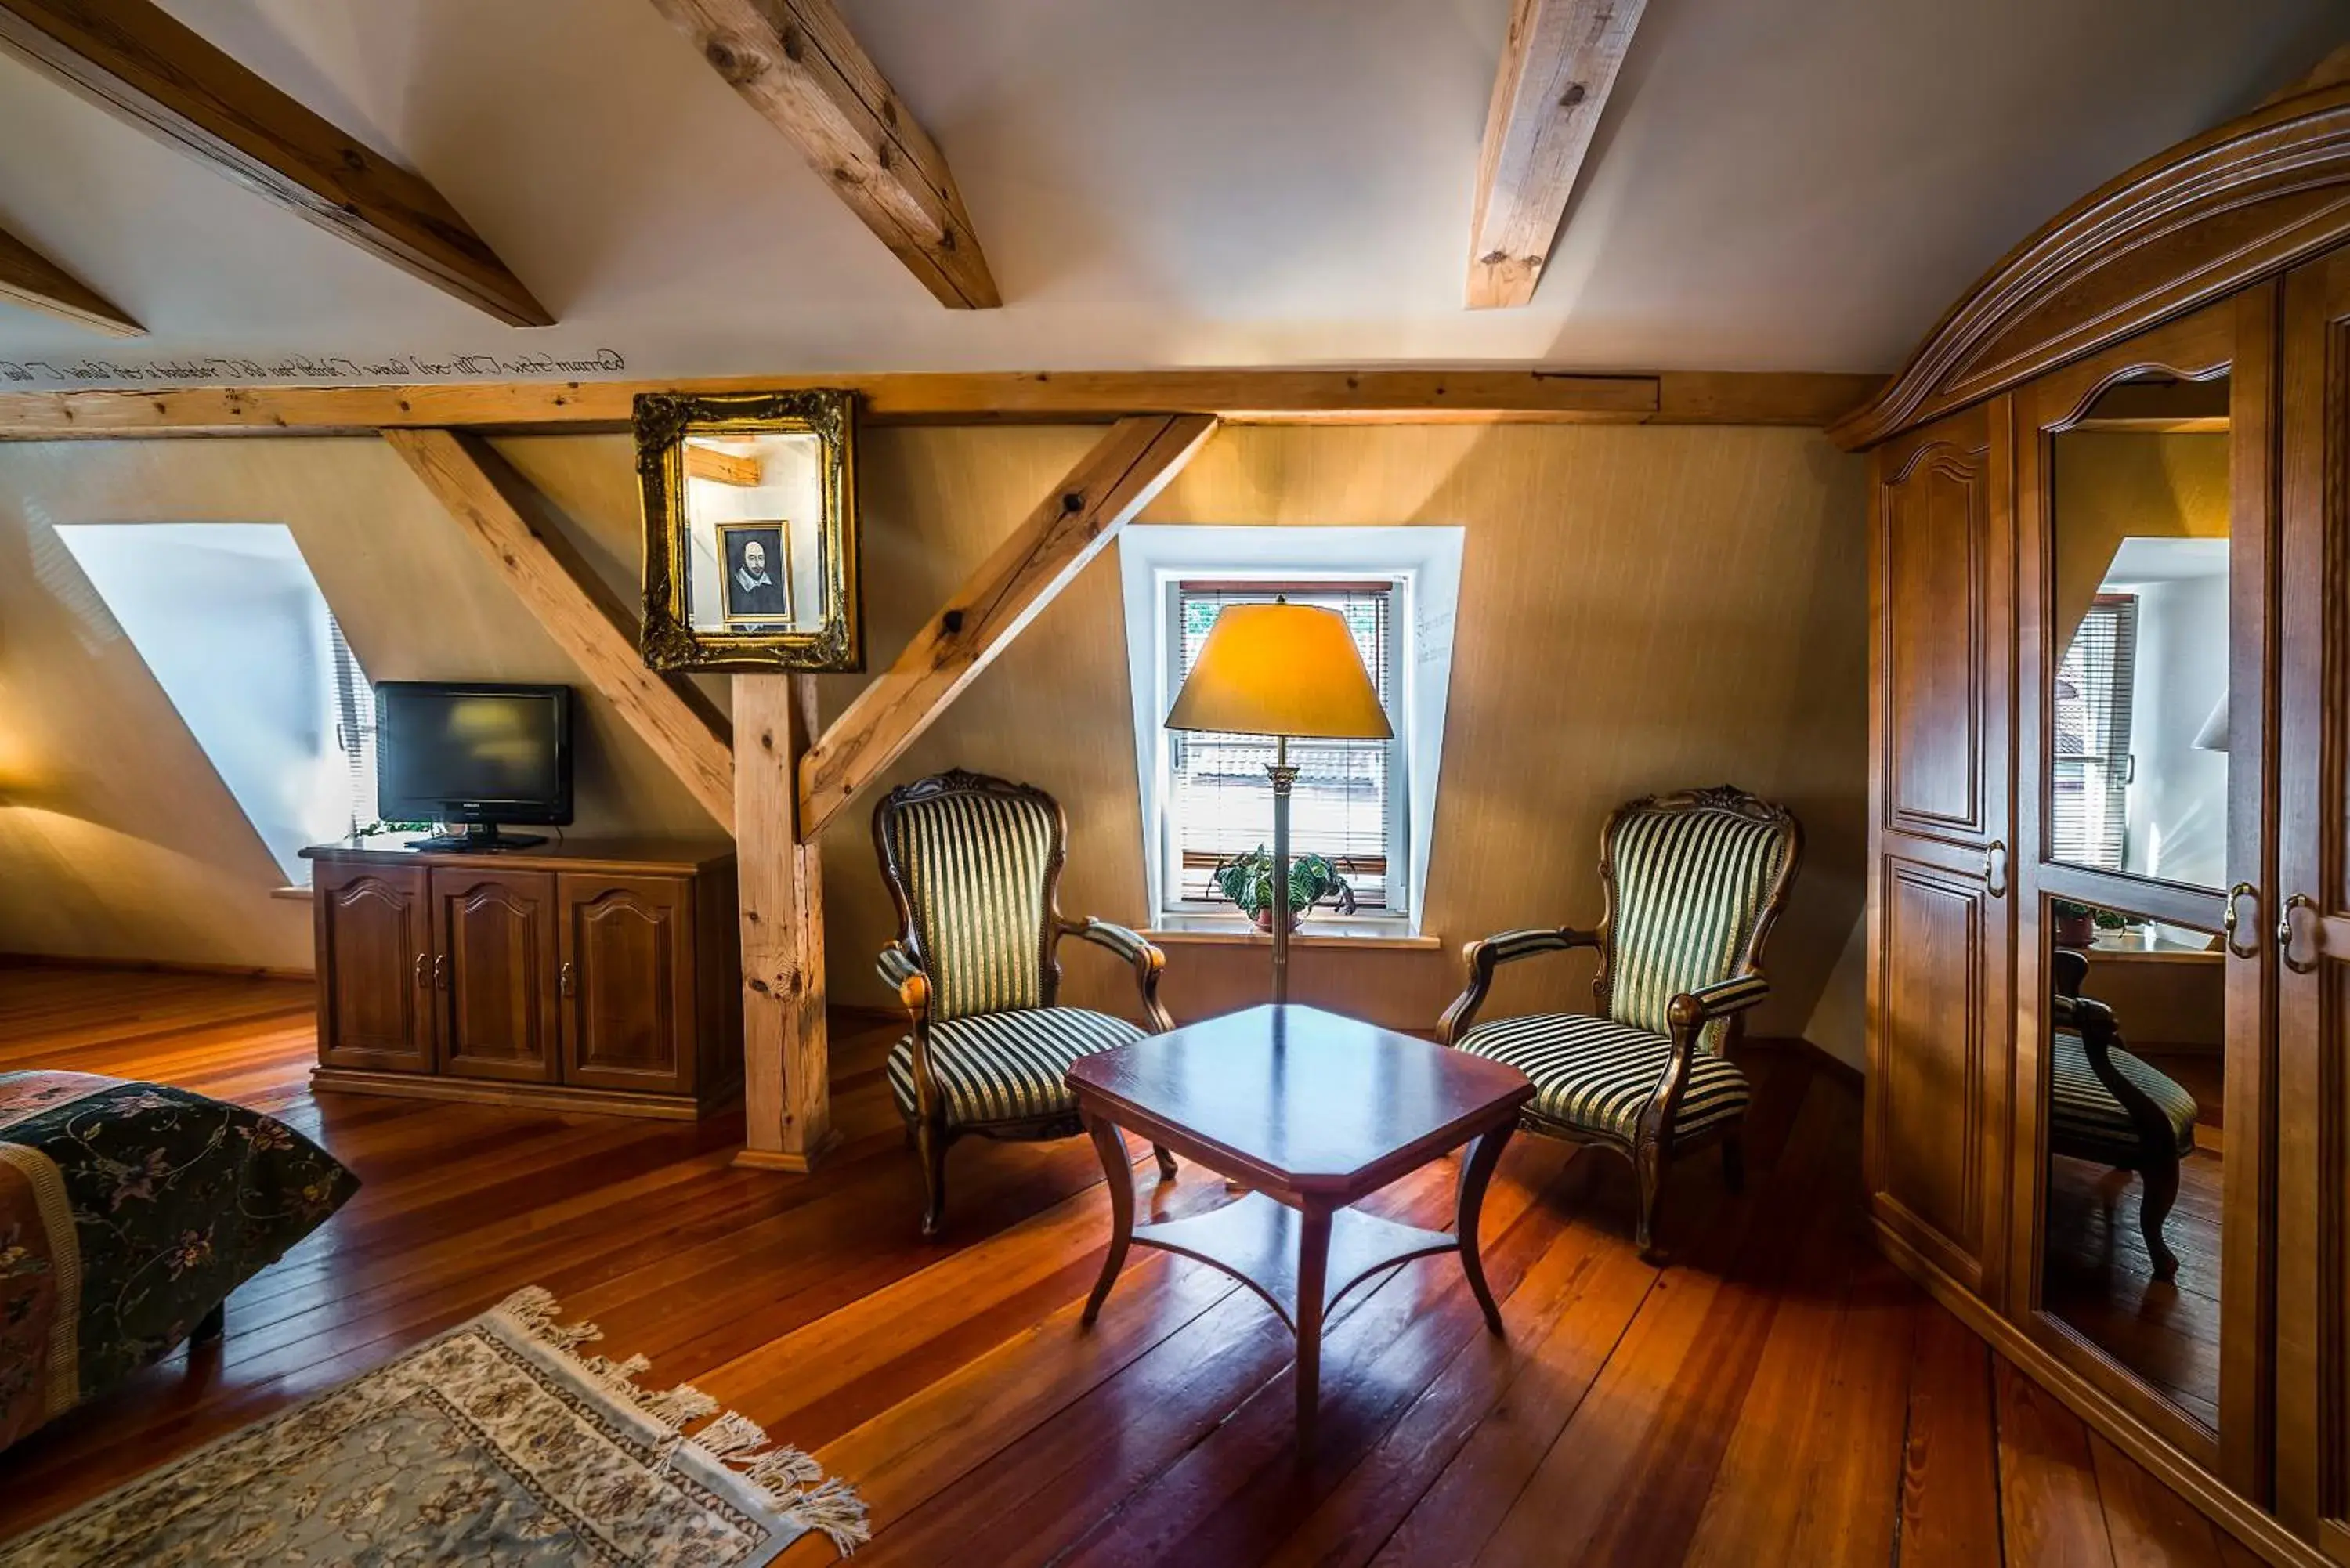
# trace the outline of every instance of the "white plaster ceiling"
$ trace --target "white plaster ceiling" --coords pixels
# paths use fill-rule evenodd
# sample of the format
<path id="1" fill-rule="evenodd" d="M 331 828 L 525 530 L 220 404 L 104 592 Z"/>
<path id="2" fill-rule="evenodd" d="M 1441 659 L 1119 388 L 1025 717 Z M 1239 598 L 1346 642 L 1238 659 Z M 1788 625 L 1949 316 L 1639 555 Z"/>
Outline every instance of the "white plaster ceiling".
<path id="1" fill-rule="evenodd" d="M 2260 100 L 2350 34 L 2350 7 L 2326 0 L 1650 0 L 1548 275 L 1530 308 L 1472 313 L 1461 307 L 1472 180 L 1508 0 L 840 0 L 854 29 L 948 156 L 1007 306 L 986 313 L 941 309 L 644 0 L 166 0 L 171 10 L 244 63 L 438 186 L 560 321 L 551 329 L 508 328 L 233 186 L 13 60 L 0 58 L 0 221 L 131 311 L 152 336 L 117 343 L 0 306 L 0 367 L 39 361 L 47 386 L 78 364 L 245 357 L 267 365 L 484 356 L 473 369 L 615 350 L 633 376 L 1403 361 L 1534 362 L 1589 369 L 1890 369 L 1957 293 L 2028 230 L 2114 172 Z"/>

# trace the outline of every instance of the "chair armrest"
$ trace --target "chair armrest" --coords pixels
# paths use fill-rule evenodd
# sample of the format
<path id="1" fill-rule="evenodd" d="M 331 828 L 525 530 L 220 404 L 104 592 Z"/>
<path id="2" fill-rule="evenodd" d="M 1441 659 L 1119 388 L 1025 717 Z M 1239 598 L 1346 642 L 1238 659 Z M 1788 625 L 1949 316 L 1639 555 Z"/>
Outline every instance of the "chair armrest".
<path id="1" fill-rule="evenodd" d="M 1668 1022 L 1676 1028 L 1693 1032 L 1712 1022 L 1733 1015 L 1758 1003 L 1769 994 L 1770 987 L 1765 975 L 1756 972 L 1723 980 L 1673 997 L 1668 1006 Z"/>
<path id="2" fill-rule="evenodd" d="M 1463 945 L 1462 952 L 1469 977 L 1465 990 L 1446 1011 L 1440 1021 L 1440 1038 L 1445 1045 L 1452 1044 L 1466 1032 L 1491 987 L 1492 973 L 1499 965 L 1544 953 L 1601 947 L 1598 933 L 1568 928 L 1513 929 Z"/>
<path id="3" fill-rule="evenodd" d="M 1173 1021 L 1157 999 L 1157 988 L 1167 961 L 1164 951 L 1128 927 L 1089 917 L 1080 920 L 1062 920 L 1059 933 L 1093 943 L 1128 961 L 1134 971 L 1143 1009 L 1153 1032 L 1164 1033 L 1173 1029 Z"/>
<path id="4" fill-rule="evenodd" d="M 915 959 L 899 943 L 893 941 L 881 950 L 876 960 L 877 972 L 898 994 L 901 1002 L 918 1021 L 927 1013 L 931 996 L 931 987 L 926 974 Z"/>

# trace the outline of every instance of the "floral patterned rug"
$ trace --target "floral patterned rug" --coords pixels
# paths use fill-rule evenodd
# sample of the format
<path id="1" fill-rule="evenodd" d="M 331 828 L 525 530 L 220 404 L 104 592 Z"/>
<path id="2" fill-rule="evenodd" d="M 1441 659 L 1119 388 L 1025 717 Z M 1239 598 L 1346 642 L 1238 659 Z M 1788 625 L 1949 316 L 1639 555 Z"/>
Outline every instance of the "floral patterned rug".
<path id="1" fill-rule="evenodd" d="M 591 1324 L 559 1324 L 554 1298 L 536 1286 L 387 1366 L 221 1439 L 0 1547 L 0 1568 L 98 1568 L 111 1565 L 459 1563 L 515 1568 L 588 1563 L 624 1568 L 758 1568 L 810 1529 L 824 1532 L 844 1553 L 868 1538 L 864 1508 L 854 1492 L 796 1449 L 772 1446 L 761 1428 L 687 1385 L 658 1393 L 637 1386 L 647 1361 L 578 1355 L 576 1347 L 600 1335 Z"/>

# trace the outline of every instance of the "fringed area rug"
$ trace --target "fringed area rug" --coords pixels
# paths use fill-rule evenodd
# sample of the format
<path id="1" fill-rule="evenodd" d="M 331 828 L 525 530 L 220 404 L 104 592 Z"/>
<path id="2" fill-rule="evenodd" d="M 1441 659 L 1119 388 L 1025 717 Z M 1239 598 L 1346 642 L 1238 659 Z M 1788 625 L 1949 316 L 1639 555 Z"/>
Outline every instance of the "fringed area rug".
<path id="1" fill-rule="evenodd" d="M 864 1508 L 852 1490 L 795 1449 L 772 1446 L 759 1426 L 687 1385 L 657 1393 L 636 1385 L 649 1362 L 577 1354 L 579 1345 L 601 1336 L 591 1324 L 559 1324 L 554 1298 L 536 1286 L 385 1366 L 226 1437 L 1 1547 L 5 1568 L 189 1568 L 200 1564 L 479 1564 L 507 1568 L 587 1564 L 629 1568 L 758 1568 L 809 1530 L 823 1531 L 845 1553 L 868 1537 Z"/>

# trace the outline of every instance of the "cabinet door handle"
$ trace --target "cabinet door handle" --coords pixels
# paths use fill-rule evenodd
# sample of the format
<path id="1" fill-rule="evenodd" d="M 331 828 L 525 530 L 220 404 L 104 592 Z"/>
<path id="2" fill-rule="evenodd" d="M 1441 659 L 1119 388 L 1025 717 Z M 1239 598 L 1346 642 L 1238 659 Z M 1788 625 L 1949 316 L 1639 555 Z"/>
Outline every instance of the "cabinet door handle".
<path id="1" fill-rule="evenodd" d="M 1982 877 L 1988 895 L 1998 899 L 2007 897 L 2009 861 L 2008 851 L 2003 840 L 1993 840 L 1984 852 Z"/>
<path id="2" fill-rule="evenodd" d="M 573 961 L 566 961 L 560 966 L 558 976 L 558 987 L 559 994 L 567 997 L 575 994 L 575 970 Z"/>
<path id="3" fill-rule="evenodd" d="M 2296 893 L 2286 899 L 2282 907 L 2276 935 L 2282 959 L 2287 968 L 2294 973 L 2307 974 L 2314 971 L 2318 966 L 2315 961 L 2316 954 L 2322 951 L 2322 923 L 2314 937 L 2311 961 L 2297 961 L 2294 955 L 2293 913 L 2299 909 L 2316 909 L 2316 901 L 2305 894 Z"/>
<path id="4" fill-rule="evenodd" d="M 447 970 L 447 956 L 442 954 L 434 956 L 432 964 L 433 981 L 436 988 L 446 992 L 449 988 Z"/>
<path id="5" fill-rule="evenodd" d="M 2248 882 L 2238 882 L 2229 891 L 2222 921 L 2228 951 L 2234 956 L 2246 959 L 2255 958 L 2258 954 L 2258 941 L 2240 944 L 2237 939 L 2239 928 L 2239 900 L 2250 898 L 2252 901 L 2252 922 L 2256 925 L 2258 919 L 2258 891 L 2254 885 Z"/>
<path id="6" fill-rule="evenodd" d="M 413 980 L 416 990 L 430 990 L 431 981 L 428 970 L 428 962 L 429 955 L 420 952 L 415 957 L 413 966 Z"/>

